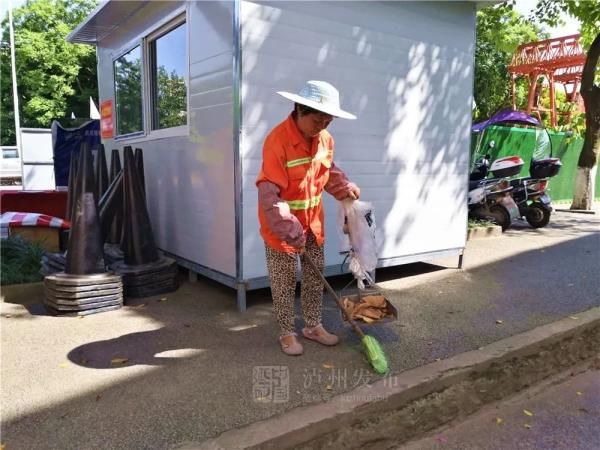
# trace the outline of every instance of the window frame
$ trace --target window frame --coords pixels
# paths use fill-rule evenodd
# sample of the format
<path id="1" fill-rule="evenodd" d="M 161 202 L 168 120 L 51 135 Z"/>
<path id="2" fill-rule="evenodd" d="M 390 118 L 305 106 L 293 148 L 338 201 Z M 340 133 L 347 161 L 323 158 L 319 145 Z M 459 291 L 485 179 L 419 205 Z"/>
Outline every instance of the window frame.
<path id="1" fill-rule="evenodd" d="M 146 135 L 145 126 L 145 115 L 144 100 L 146 93 L 145 94 L 144 77 L 144 61 L 145 57 L 143 49 L 143 43 L 141 39 L 136 39 L 120 50 L 113 55 L 111 65 L 114 102 L 114 112 L 115 134 L 114 139 L 119 140 L 135 138 Z M 142 129 L 139 131 L 129 133 L 119 134 L 119 121 L 117 103 L 116 75 L 115 70 L 115 63 L 118 60 L 136 48 L 136 47 L 140 47 L 141 81 L 140 85 L 141 89 L 141 99 Z"/>
<path id="2" fill-rule="evenodd" d="M 145 30 L 112 55 L 112 81 L 115 121 L 115 141 L 125 141 L 129 143 L 144 142 L 147 138 L 158 139 L 190 135 L 190 50 L 189 5 L 177 9 L 153 26 Z M 154 41 L 182 24 L 186 24 L 185 42 L 186 46 L 184 59 L 187 69 L 185 74 L 186 90 L 186 112 L 187 116 L 186 125 L 161 129 L 152 129 L 152 117 L 155 100 L 154 101 L 151 85 L 152 81 L 151 76 L 150 46 Z M 125 134 L 118 134 L 118 120 L 116 108 L 116 86 L 114 62 L 138 46 L 141 50 L 142 80 L 142 131 Z"/>
<path id="3" fill-rule="evenodd" d="M 153 137 L 189 136 L 190 107 L 189 70 L 190 66 L 189 61 L 189 25 L 186 12 L 180 13 L 175 17 L 170 19 L 145 37 L 145 49 L 147 57 L 146 72 L 146 81 L 148 88 L 147 115 L 147 119 L 146 123 L 149 135 Z M 164 128 L 160 129 L 154 129 L 153 124 L 156 100 L 153 82 L 155 67 L 156 62 L 152 56 L 151 47 L 157 40 L 177 28 L 184 24 L 186 25 L 185 41 L 186 47 L 184 58 L 186 66 L 185 76 L 186 94 L 186 124 L 175 127 Z"/>

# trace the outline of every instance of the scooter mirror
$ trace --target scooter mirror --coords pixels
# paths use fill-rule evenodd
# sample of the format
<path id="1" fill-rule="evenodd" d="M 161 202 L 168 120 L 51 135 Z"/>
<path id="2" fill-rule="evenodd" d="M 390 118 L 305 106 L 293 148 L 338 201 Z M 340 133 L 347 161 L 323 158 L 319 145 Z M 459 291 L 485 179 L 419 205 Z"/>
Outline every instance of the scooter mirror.
<path id="1" fill-rule="evenodd" d="M 495 141 L 493 140 L 491 141 L 490 141 L 488 145 L 490 149 L 491 147 L 492 149 L 495 148 Z"/>

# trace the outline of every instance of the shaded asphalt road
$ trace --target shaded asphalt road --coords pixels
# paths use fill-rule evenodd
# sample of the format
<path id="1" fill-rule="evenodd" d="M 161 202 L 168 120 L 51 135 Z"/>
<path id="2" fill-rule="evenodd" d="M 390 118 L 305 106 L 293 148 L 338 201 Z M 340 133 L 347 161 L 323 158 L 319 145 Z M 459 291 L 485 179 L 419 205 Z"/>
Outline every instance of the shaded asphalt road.
<path id="1" fill-rule="evenodd" d="M 235 428 L 299 406 L 322 401 L 377 379 L 359 352 L 358 340 L 341 321 L 332 299 L 326 299 L 324 324 L 339 333 L 342 343 L 333 349 L 306 342 L 304 355 L 293 359 L 282 354 L 276 343 L 277 330 L 271 312 L 268 289 L 249 294 L 249 310 L 244 314 L 237 313 L 234 292 L 206 279 L 196 283 L 184 283 L 175 294 L 140 300 L 117 311 L 79 318 L 48 316 L 40 304 L 43 292 L 38 284 L 17 290 L 3 288 L 1 308 L 1 366 L 2 442 L 7 449 L 172 448 L 183 442 L 198 442 Z M 524 225 L 510 230 L 501 237 L 468 242 L 464 270 L 455 270 L 456 259 L 427 264 L 416 264 L 377 271 L 379 285 L 400 312 L 398 321 L 367 329 L 384 344 L 394 374 L 460 353 L 565 317 L 577 320 L 577 313 L 600 304 L 600 216 L 555 213 L 548 228 L 536 231 Z M 350 278 L 340 277 L 332 281 L 340 289 Z"/>
<path id="2" fill-rule="evenodd" d="M 560 374 L 551 381 L 527 390 L 512 398 L 486 407 L 463 422 L 437 430 L 426 437 L 401 447 L 397 450 L 575 450 L 588 450 L 600 448 L 600 371 L 596 369 L 572 376 L 568 373 Z"/>

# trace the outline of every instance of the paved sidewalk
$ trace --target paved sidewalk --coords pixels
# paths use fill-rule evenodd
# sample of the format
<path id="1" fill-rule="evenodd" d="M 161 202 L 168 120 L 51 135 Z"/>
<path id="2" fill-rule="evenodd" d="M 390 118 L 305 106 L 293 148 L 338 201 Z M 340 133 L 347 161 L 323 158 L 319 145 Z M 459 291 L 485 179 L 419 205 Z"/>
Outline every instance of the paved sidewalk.
<path id="1" fill-rule="evenodd" d="M 324 323 L 339 333 L 342 341 L 337 348 L 326 348 L 306 342 L 304 356 L 293 359 L 282 354 L 276 343 L 277 329 L 272 316 L 268 289 L 248 295 L 249 310 L 244 314 L 237 313 L 234 292 L 207 280 L 196 283 L 185 283 L 176 293 L 144 300 L 120 310 L 79 319 L 47 316 L 40 304 L 41 286 L 31 286 L 28 294 L 17 296 L 9 289 L 3 290 L 1 317 L 2 442 L 10 449 L 61 448 L 173 448 L 184 442 L 200 442 L 226 431 L 302 405 L 319 402 L 378 379 L 361 356 L 357 338 L 342 324 L 332 299 L 326 301 Z M 456 260 L 440 261 L 440 265 L 418 264 L 378 271 L 379 284 L 399 310 L 399 321 L 369 329 L 383 344 L 389 356 L 393 374 L 481 346 L 567 316 L 577 321 L 577 313 L 599 305 L 600 216 L 556 213 L 547 229 L 536 230 L 526 227 L 510 230 L 501 237 L 468 242 L 464 271 L 446 268 L 456 264 Z M 334 284 L 342 287 L 350 278 L 339 277 Z M 289 389 L 277 389 L 277 381 L 288 382 Z M 110 363 L 115 358 L 121 358 L 122 363 Z"/>

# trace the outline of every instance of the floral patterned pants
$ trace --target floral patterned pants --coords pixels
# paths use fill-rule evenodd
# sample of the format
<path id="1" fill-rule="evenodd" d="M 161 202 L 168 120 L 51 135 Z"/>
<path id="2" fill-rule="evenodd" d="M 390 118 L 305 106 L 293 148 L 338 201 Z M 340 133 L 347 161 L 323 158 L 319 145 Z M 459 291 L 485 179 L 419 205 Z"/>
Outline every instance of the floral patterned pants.
<path id="1" fill-rule="evenodd" d="M 282 335 L 293 333 L 295 313 L 294 305 L 298 256 L 294 254 L 278 251 L 265 245 L 268 271 L 269 273 L 274 310 Z M 301 301 L 303 316 L 306 326 L 311 327 L 319 325 L 321 321 L 323 290 L 323 283 L 318 275 L 305 260 L 305 256 L 301 254 L 300 259 L 302 272 L 301 283 Z M 318 245 L 313 234 L 309 233 L 306 240 L 305 251 L 309 255 L 321 272 L 324 266 L 324 256 L 323 245 Z"/>

